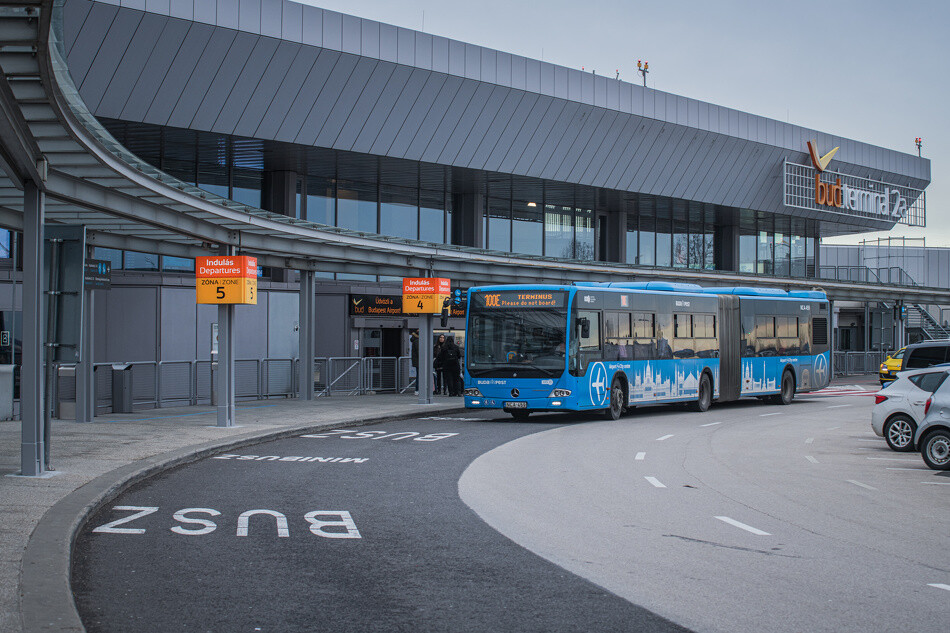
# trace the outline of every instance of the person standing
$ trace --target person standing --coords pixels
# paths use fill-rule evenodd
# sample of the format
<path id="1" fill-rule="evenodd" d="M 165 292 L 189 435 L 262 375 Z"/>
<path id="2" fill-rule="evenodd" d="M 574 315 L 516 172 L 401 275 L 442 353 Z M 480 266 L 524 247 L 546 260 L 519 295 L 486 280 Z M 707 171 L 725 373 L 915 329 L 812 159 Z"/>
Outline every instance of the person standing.
<path id="1" fill-rule="evenodd" d="M 440 353 L 440 357 L 444 379 L 449 395 L 453 397 L 461 395 L 460 357 L 461 357 L 459 349 L 455 343 L 453 338 L 448 338 Z"/>
<path id="2" fill-rule="evenodd" d="M 443 371 L 440 356 L 442 350 L 445 344 L 446 339 L 444 334 L 440 334 L 434 347 L 433 354 L 433 367 L 435 379 L 434 395 L 439 395 L 445 393 L 445 385 L 443 381 Z"/>

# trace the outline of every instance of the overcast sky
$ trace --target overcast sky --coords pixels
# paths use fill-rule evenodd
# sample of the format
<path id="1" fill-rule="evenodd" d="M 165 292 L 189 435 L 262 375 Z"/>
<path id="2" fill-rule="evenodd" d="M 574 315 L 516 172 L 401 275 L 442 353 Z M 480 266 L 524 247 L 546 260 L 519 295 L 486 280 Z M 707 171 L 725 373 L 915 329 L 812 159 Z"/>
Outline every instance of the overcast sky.
<path id="1" fill-rule="evenodd" d="M 932 183 L 927 189 L 927 229 L 896 228 L 889 233 L 858 234 L 828 241 L 847 243 L 884 236 L 926 237 L 928 246 L 950 246 L 950 190 L 944 177 L 950 157 L 950 2 L 914 0 L 900 2 L 864 1 L 660 0 L 648 3 L 629 0 L 418 0 L 406 3 L 393 0 L 301 0 L 312 5 L 575 68 L 592 69 L 601 74 L 640 83 L 636 63 L 639 58 L 650 62 L 649 87 L 908 153 L 916 153 L 914 138 L 923 137 L 923 155 L 931 159 Z"/>

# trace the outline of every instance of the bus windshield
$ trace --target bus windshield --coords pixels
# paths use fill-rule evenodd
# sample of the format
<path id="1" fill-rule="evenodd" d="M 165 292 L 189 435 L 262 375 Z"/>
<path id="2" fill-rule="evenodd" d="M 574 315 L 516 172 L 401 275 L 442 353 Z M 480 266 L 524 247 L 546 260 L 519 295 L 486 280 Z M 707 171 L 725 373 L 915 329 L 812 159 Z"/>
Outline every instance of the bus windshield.
<path id="1" fill-rule="evenodd" d="M 567 313 L 566 308 L 533 308 L 529 309 L 487 310 L 470 310 L 468 369 L 471 376 L 512 377 L 515 373 L 519 377 L 551 377 L 560 376 L 566 368 L 565 356 Z"/>

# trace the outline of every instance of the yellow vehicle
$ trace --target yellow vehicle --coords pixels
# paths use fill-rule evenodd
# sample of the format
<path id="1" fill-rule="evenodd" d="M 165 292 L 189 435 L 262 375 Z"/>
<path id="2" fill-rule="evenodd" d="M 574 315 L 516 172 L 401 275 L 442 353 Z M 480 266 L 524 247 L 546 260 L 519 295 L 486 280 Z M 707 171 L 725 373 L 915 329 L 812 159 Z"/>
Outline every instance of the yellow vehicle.
<path id="1" fill-rule="evenodd" d="M 906 348 L 902 348 L 891 355 L 888 355 L 880 366 L 879 371 L 879 376 L 882 386 L 895 380 L 901 368 L 903 356 Z"/>

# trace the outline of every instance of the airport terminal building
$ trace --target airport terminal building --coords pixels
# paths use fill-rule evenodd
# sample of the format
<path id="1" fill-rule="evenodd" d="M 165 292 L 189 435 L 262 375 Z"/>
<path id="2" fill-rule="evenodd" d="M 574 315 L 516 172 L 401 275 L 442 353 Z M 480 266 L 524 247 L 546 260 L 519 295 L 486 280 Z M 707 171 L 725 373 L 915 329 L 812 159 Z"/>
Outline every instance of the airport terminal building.
<path id="1" fill-rule="evenodd" d="M 835 301 L 866 302 L 897 332 L 895 305 L 949 303 L 947 292 L 865 275 L 860 281 L 823 274 L 820 238 L 926 224 L 927 159 L 570 68 L 284 0 L 49 0 L 22 3 L 40 12 L 38 39 L 51 61 L 37 71 L 44 92 L 31 98 L 20 66 L 0 57 L 12 101 L 52 173 L 46 224 L 85 224 L 92 256 L 112 262 L 112 290 L 95 291 L 94 362 L 204 362 L 211 358 L 216 310 L 194 304 L 194 256 L 222 253 L 256 255 L 260 262 L 260 301 L 237 310 L 238 359 L 298 359 L 301 322 L 297 293 L 308 287 L 316 298 L 312 329 L 316 357 L 398 357 L 406 355 L 411 319 L 392 306 L 400 278 L 431 272 L 463 288 L 482 282 L 659 279 L 714 285 L 751 285 L 826 290 Z M 15 235 L 24 229 L 24 195 L 10 178 L 1 221 Z M 13 318 L 19 299 L 12 271 L 0 307 Z M 450 327 L 465 328 L 459 309 Z"/>

